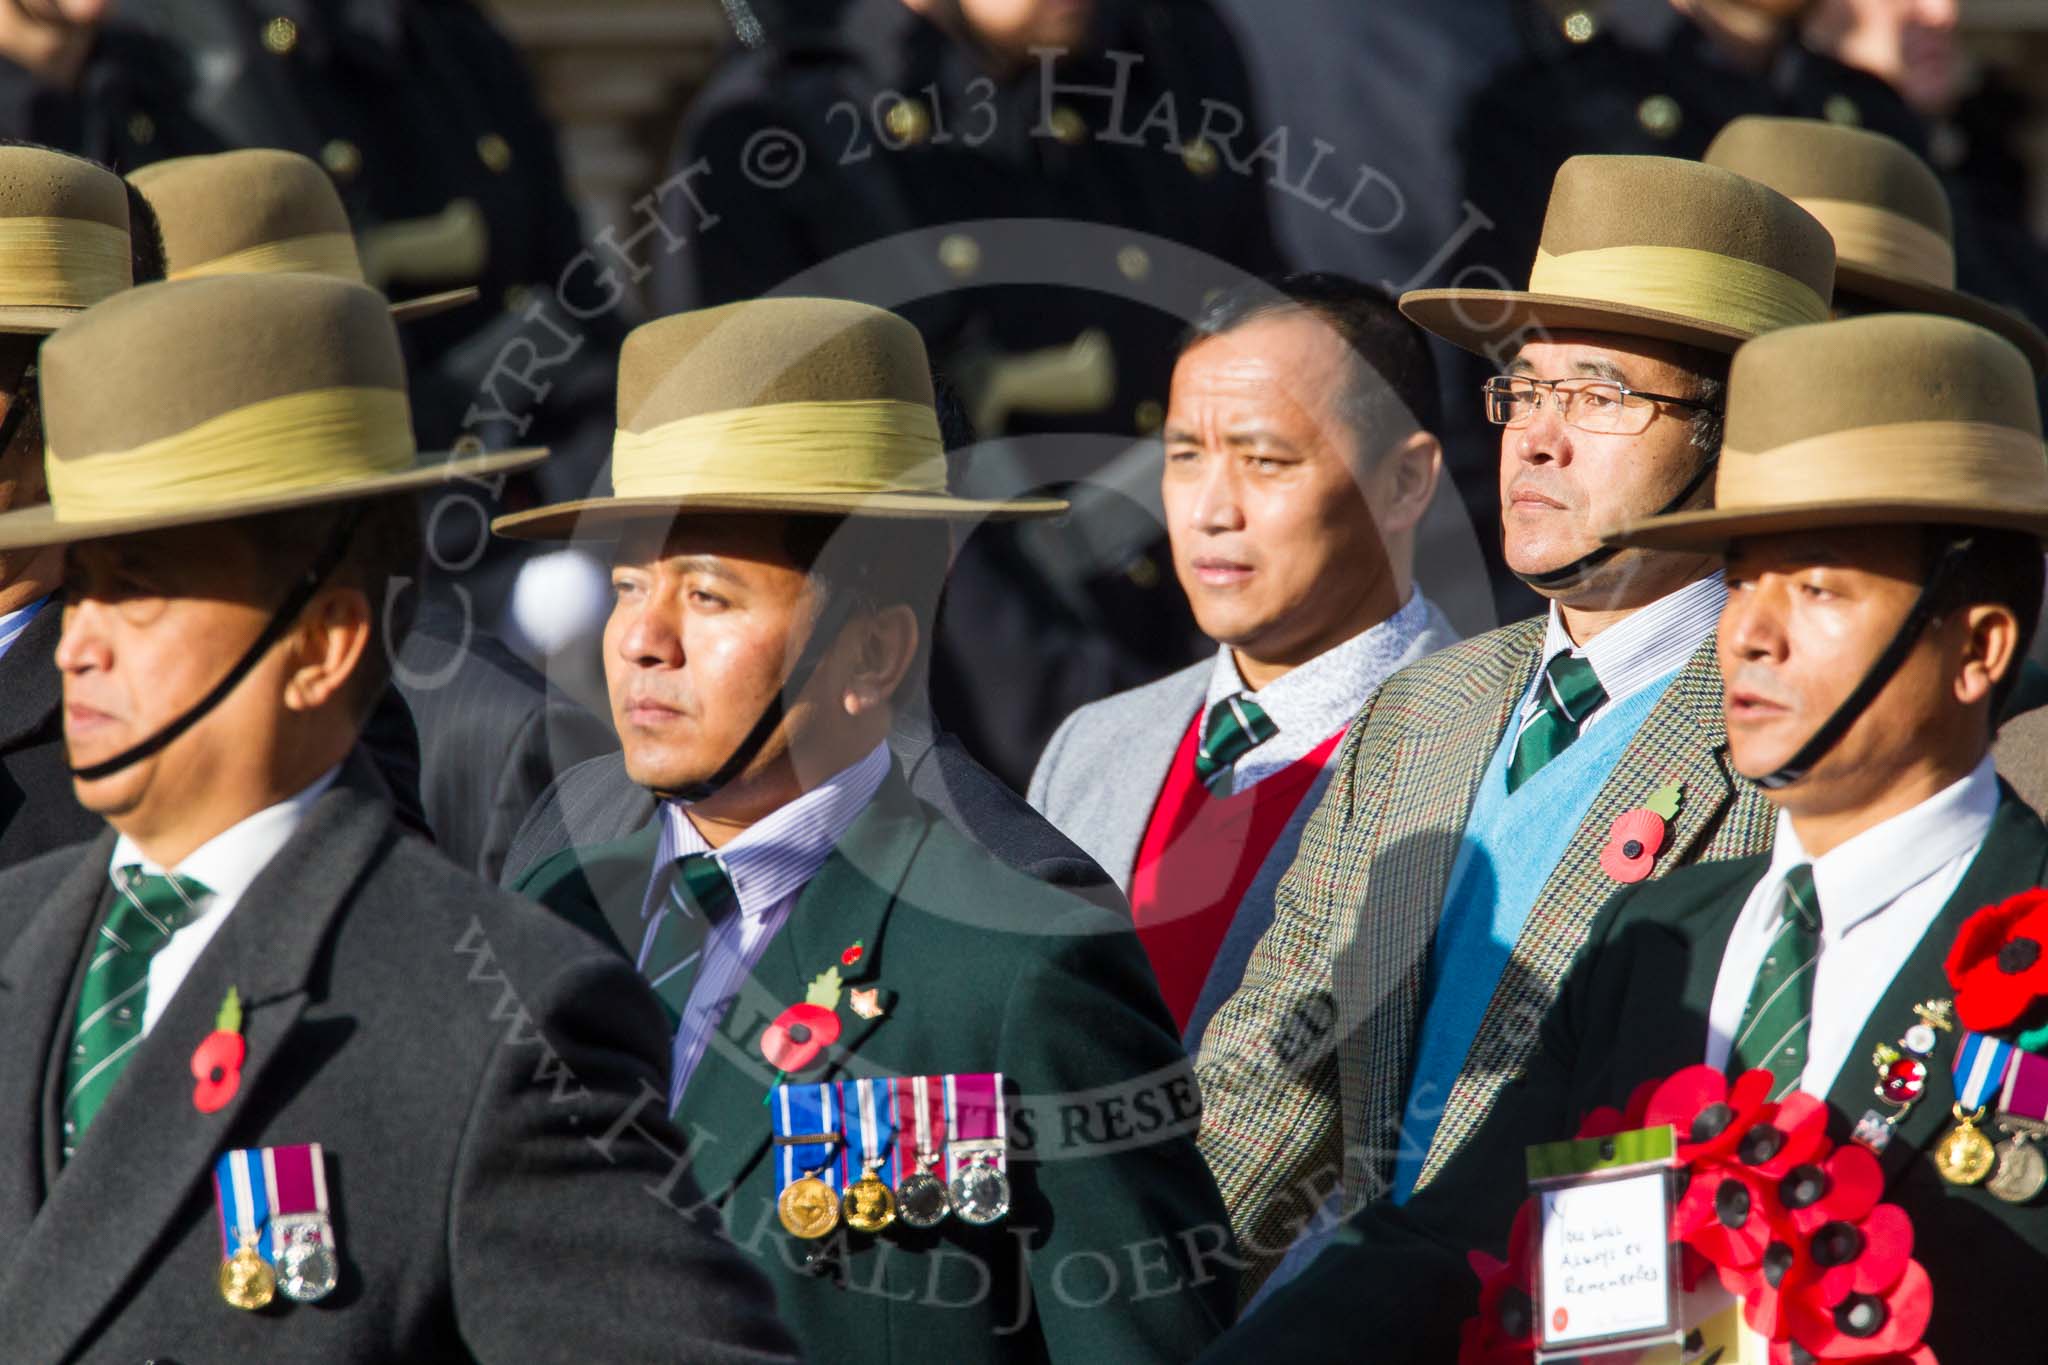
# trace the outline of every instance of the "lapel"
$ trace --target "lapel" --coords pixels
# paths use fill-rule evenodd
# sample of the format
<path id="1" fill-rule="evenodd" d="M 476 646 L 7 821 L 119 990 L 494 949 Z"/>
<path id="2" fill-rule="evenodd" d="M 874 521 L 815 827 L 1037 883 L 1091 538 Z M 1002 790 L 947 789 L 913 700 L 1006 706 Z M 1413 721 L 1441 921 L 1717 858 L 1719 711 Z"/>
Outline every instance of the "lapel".
<path id="1" fill-rule="evenodd" d="M 676 1109 L 676 1121 L 692 1142 L 694 1172 L 705 1193 L 717 1200 L 748 1177 L 770 1145 L 770 1119 L 763 1100 L 776 1075 L 759 1052 L 759 1035 L 782 1009 L 801 1000 L 812 979 L 835 967 L 842 981 L 837 1009 L 843 1030 L 818 1067 L 796 1078 L 805 1082 L 836 1080 L 850 1074 L 880 1074 L 857 1064 L 855 1054 L 877 1030 L 889 1026 L 892 996 L 883 974 L 891 969 L 886 931 L 892 908 L 930 827 L 928 817 L 898 773 L 893 769 L 867 810 L 861 814 L 799 896 L 784 927 L 766 947 L 720 1031 L 711 1040 Z M 882 1015 L 864 1019 L 850 1008 L 853 989 L 878 989 Z M 847 965 L 841 959 L 855 941 L 863 945 L 859 960 Z M 907 960 L 893 966 L 899 977 L 916 969 Z"/>
<path id="2" fill-rule="evenodd" d="M 61 676 L 53 661 L 62 626 L 62 606 L 54 601 L 45 606 L 0 661 L 0 751 L 7 751 L 53 722 L 61 701 Z"/>
<path id="3" fill-rule="evenodd" d="M 1915 1020 L 1913 1005 L 1954 995 L 1945 971 L 1945 959 L 1964 921 L 1980 908 L 2043 884 L 2048 865 L 2048 831 L 2016 795 L 2002 784 L 2003 799 L 1987 839 L 1956 890 L 1873 1009 L 1828 1095 L 1836 1140 L 1847 1140 L 1856 1120 L 1867 1110 L 1884 1108 L 1873 1095 L 1876 1075 L 1871 1058 L 1878 1045 L 1894 1043 Z M 1960 1030 L 1942 1033 L 1935 1053 L 1928 1061 L 1927 1089 L 1896 1126 L 1891 1141 L 1880 1156 L 1889 1184 L 1950 1124 L 1954 1096 L 1951 1064 L 1961 1035 Z"/>
<path id="4" fill-rule="evenodd" d="M 632 962 L 637 962 L 646 930 L 645 910 L 662 833 L 662 814 L 658 805 L 654 817 L 631 835 L 604 843 L 566 849 L 521 878 L 516 891 L 543 903 L 602 940 L 608 940 Z"/>
<path id="5" fill-rule="evenodd" d="M 178 1236 L 181 1213 L 202 1194 L 218 1154 L 234 1144 L 261 1144 L 261 1114 L 280 1100 L 279 1087 L 300 1081 L 285 1043 L 307 1003 L 308 986 L 325 943 L 361 878 L 392 838 L 391 818 L 375 776 L 359 752 L 223 923 L 134 1057 L 61 1179 L 55 1165 L 56 1083 L 63 1068 L 51 1043 L 71 994 L 35 977 L 71 983 L 111 843 L 108 839 L 63 886 L 7 958 L 5 975 L 28 999 L 41 1049 L 12 1048 L 0 1084 L 23 1083 L 46 1100 L 36 1118 L 45 1135 L 36 1160 L 47 1196 L 0 1278 L 0 1315 L 14 1344 L 36 1358 L 70 1357 L 98 1318 L 113 1309 L 130 1277 L 146 1273 L 155 1244 Z M 191 1051 L 213 1028 L 216 1013 L 230 985 L 243 995 L 246 1058 L 235 1096 L 217 1114 L 201 1115 L 192 1105 Z M 5 1132 L 3 1156 L 16 1161 L 20 1135 Z M 10 1197 L 22 1177 L 8 1172 Z"/>

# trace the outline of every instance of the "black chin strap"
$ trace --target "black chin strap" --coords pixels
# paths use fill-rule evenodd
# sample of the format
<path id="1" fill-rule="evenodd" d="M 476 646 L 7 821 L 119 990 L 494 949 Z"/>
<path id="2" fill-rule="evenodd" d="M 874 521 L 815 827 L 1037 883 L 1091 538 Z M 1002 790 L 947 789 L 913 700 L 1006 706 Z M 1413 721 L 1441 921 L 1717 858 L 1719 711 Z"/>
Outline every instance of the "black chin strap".
<path id="1" fill-rule="evenodd" d="M 1940 557 L 1915 602 L 1893 638 L 1856 687 L 1802 747 L 1780 768 L 1755 780 L 1765 790 L 1779 790 L 1804 778 L 1832 749 L 1898 671 L 1931 621 L 1941 613 L 1943 594 L 1973 542 L 1969 537 L 1952 542 Z"/>
<path id="2" fill-rule="evenodd" d="M 836 594 L 827 599 L 796 662 L 751 729 L 729 757 L 709 778 L 671 790 L 654 789 L 658 798 L 693 804 L 709 799 L 739 776 L 755 759 L 784 719 L 787 699 L 800 697 L 853 612 L 851 599 Z"/>
<path id="3" fill-rule="evenodd" d="M 1539 592 L 1561 591 L 1576 585 L 1592 572 L 1612 560 L 1623 547 L 1615 546 L 1601 546 L 1584 556 L 1557 569 L 1540 573 L 1516 574 L 1522 581 Z M 1654 515 L 1663 516 L 1679 512 L 1694 497 L 1712 475 L 1718 463 L 1718 454 L 1705 461 L 1690 481 Z M 1505 539 L 1505 524 L 1501 533 Z"/>
<path id="4" fill-rule="evenodd" d="M 228 673 L 198 702 L 150 738 L 105 761 L 85 767 L 71 767 L 73 778 L 88 782 L 101 780 L 156 754 L 183 735 L 226 699 L 292 625 L 345 555 L 363 514 L 360 504 L 347 508 L 326 547 L 318 555 L 259 635 Z"/>

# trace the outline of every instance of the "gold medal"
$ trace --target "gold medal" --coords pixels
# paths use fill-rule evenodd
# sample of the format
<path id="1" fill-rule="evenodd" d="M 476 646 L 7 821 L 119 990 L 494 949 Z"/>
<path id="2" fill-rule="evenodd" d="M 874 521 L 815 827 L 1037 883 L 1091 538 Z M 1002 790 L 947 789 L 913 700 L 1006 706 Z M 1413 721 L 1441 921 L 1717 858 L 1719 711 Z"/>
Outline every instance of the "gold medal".
<path id="1" fill-rule="evenodd" d="M 777 1201 L 778 1215 L 784 1227 L 794 1236 L 805 1239 L 818 1239 L 826 1236 L 836 1227 L 840 1216 L 840 1200 L 830 1186 L 814 1176 L 805 1176 L 793 1182 L 783 1190 Z"/>
<path id="2" fill-rule="evenodd" d="M 1937 1171 L 1944 1180 L 1956 1185 L 1973 1186 L 1983 1182 L 1991 1173 L 1997 1161 L 1997 1153 L 1991 1141 L 1975 1126 L 1985 1113 L 1982 1108 L 1967 1114 L 1959 1103 L 1951 1108 L 1958 1125 L 1937 1144 L 1933 1154 Z"/>
<path id="3" fill-rule="evenodd" d="M 2048 1184 L 2048 1165 L 2029 1133 L 2020 1132 L 1998 1143 L 1996 1168 L 1986 1185 L 1987 1190 L 2002 1201 L 2017 1204 L 2031 1202 Z"/>
<path id="4" fill-rule="evenodd" d="M 269 1305 L 275 1297 L 276 1285 L 274 1270 L 262 1257 L 253 1244 L 246 1243 L 223 1263 L 218 1276 L 219 1287 L 223 1298 L 231 1307 L 246 1311 L 257 1311 Z"/>
<path id="5" fill-rule="evenodd" d="M 878 1233 L 892 1224 L 897 1216 L 896 1199 L 887 1185 L 870 1168 L 844 1194 L 842 1204 L 843 1214 L 849 1226 L 863 1233 Z"/>

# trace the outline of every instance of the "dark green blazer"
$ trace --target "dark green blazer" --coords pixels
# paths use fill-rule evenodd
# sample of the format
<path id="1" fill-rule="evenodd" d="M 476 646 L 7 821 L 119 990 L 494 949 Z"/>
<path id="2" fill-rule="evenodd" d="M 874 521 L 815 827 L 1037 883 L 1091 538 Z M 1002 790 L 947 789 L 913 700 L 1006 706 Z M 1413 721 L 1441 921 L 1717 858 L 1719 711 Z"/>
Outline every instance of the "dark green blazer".
<path id="1" fill-rule="evenodd" d="M 1540 1045 L 1524 1077 L 1508 1087 L 1468 1147 L 1402 1209 L 1381 1201 L 1356 1214 L 1301 1276 L 1279 1289 L 1203 1361 L 1329 1360 L 1358 1339 L 1375 1342 L 1374 1362 L 1455 1360 L 1458 1324 L 1474 1310 L 1476 1285 L 1463 1253 L 1474 1246 L 1501 1254 L 1514 1213 L 1526 1194 L 1524 1148 L 1571 1135 L 1591 1108 L 1624 1104 L 1636 1085 L 1703 1060 L 1709 1009 L 1728 938 L 1747 896 L 1768 868 L 1766 857 L 1693 866 L 1618 893 L 1602 913 L 1541 1030 Z M 2048 1272 L 2048 1197 L 2024 1206 L 2005 1205 L 1981 1188 L 1952 1187 L 1938 1176 L 1927 1152 L 1953 1122 L 1950 1065 L 1959 1034 L 1947 1033 L 1930 1063 L 1928 1085 L 1882 1154 L 1888 1193 L 1915 1221 L 1916 1255 L 1931 1275 L 1936 1305 L 1926 1339 L 1943 1361 L 2048 1361 L 2048 1347 L 2035 1312 L 2015 1297 L 2016 1288 Z M 1989 836 L 1960 885 L 1876 1004 L 1829 1095 L 1832 1137 L 1845 1143 L 1857 1118 L 1874 1104 L 1871 1053 L 1915 1022 L 1914 1004 L 1952 995 L 1942 964 L 1963 921 L 1978 908 L 2043 883 L 2048 870 L 2048 830 L 2008 789 Z"/>
<path id="2" fill-rule="evenodd" d="M 1129 921 L 1003 867 L 946 824 L 893 773 L 795 904 L 695 1070 L 674 1118 L 692 1138 L 692 1176 L 723 1213 L 729 1233 L 775 1280 L 780 1310 L 812 1358 L 823 1361 L 1188 1361 L 1227 1325 L 1236 1303 L 1226 1212 L 1192 1141 L 1199 1110 L 1190 1069 Z M 757 1046 L 764 1027 L 822 972 L 837 966 L 843 979 L 840 1039 L 801 1080 L 1000 1071 L 1010 1084 L 1013 1212 L 985 1230 L 950 1219 L 931 1232 L 894 1228 L 876 1237 L 841 1231 L 816 1245 L 790 1237 L 777 1220 L 767 1092 L 775 1076 Z M 533 868 L 518 889 L 635 951 L 660 827 L 654 823 L 625 841 L 565 851 Z M 851 989 L 877 990 L 881 1016 L 868 1020 L 851 1010 Z M 851 967 L 841 957 L 857 940 L 865 951 Z"/>

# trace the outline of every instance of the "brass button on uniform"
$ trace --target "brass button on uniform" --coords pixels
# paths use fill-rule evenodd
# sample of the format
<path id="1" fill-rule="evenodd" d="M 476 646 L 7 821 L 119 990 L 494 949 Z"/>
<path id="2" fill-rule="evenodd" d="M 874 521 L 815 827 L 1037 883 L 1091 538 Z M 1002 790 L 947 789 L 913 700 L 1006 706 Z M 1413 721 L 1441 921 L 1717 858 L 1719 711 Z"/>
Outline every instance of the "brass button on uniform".
<path id="1" fill-rule="evenodd" d="M 1165 413 L 1163 405 L 1156 400 L 1147 399 L 1139 402 L 1135 407 L 1133 415 L 1134 428 L 1141 434 L 1148 435 L 1156 433 L 1163 425 Z"/>
<path id="2" fill-rule="evenodd" d="M 1823 103 L 1823 115 L 1828 121 L 1839 125 L 1852 126 L 1860 126 L 1863 122 L 1860 108 L 1852 98 L 1844 94 L 1837 93 L 1829 96 Z"/>
<path id="3" fill-rule="evenodd" d="M 480 161 L 493 173 L 502 175 L 510 169 L 513 161 L 513 151 L 506 139 L 494 131 L 480 136 L 476 145 Z"/>
<path id="4" fill-rule="evenodd" d="M 905 99 L 899 99 L 891 105 L 884 117 L 884 125 L 891 136 L 901 143 L 911 145 L 921 144 L 928 138 L 931 128 L 931 118 L 922 102 Z"/>
<path id="5" fill-rule="evenodd" d="M 1089 131 L 1086 122 L 1079 113 L 1069 106 L 1061 105 L 1055 107 L 1049 115 L 1048 124 L 1057 140 L 1066 145 L 1075 145 L 1086 139 Z"/>
<path id="6" fill-rule="evenodd" d="M 523 284 L 514 284 L 505 290 L 503 300 L 506 311 L 513 313 L 523 312 L 532 301 L 533 295 L 531 288 Z"/>
<path id="7" fill-rule="evenodd" d="M 296 23 L 288 17 L 278 16 L 269 20 L 261 29 L 261 42 L 265 49 L 275 55 L 282 56 L 290 54 L 298 45 L 299 35 Z"/>
<path id="8" fill-rule="evenodd" d="M 138 146 L 146 146 L 153 142 L 157 131 L 154 119 L 147 112 L 137 111 L 130 116 L 127 122 L 126 129 L 129 140 Z"/>
<path id="9" fill-rule="evenodd" d="M 1149 255 L 1143 248 L 1135 245 L 1128 245 L 1118 250 L 1116 257 L 1116 262 L 1119 270 L 1124 277 L 1133 282 L 1141 281 L 1150 273 L 1151 265 Z"/>
<path id="10" fill-rule="evenodd" d="M 1683 120 L 1682 111 L 1677 101 L 1668 95 L 1659 94 L 1647 97 L 1639 104 L 1637 112 L 1638 121 L 1645 131 L 1658 138 L 1671 138 L 1679 129 Z"/>
<path id="11" fill-rule="evenodd" d="M 1137 587 L 1148 590 L 1157 586 L 1161 580 L 1160 569 L 1150 556 L 1140 555 L 1126 567 L 1125 572 L 1128 579 Z"/>
<path id="12" fill-rule="evenodd" d="M 953 233 L 942 239 L 938 247 L 938 258 L 942 266 L 956 278 L 965 279 L 975 274 L 981 262 L 981 249 L 975 239 L 965 233 Z"/>
<path id="13" fill-rule="evenodd" d="M 362 166 L 362 156 L 358 146 L 345 139 L 334 139 L 324 145 L 321 152 L 321 163 L 337 181 L 344 182 L 352 180 L 360 173 Z"/>
<path id="14" fill-rule="evenodd" d="M 1565 16 L 1561 25 L 1563 33 L 1568 40 L 1576 44 L 1586 43 L 1598 34 L 1598 21 L 1592 13 L 1584 9 L 1574 9 Z"/>
<path id="15" fill-rule="evenodd" d="M 1215 174 L 1219 166 L 1220 158 L 1214 146 L 1204 139 L 1198 139 L 1185 145 L 1182 152 L 1183 165 L 1194 175 L 1205 177 Z"/>

